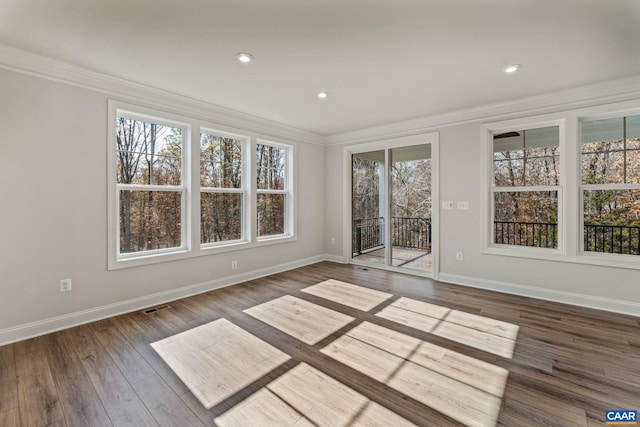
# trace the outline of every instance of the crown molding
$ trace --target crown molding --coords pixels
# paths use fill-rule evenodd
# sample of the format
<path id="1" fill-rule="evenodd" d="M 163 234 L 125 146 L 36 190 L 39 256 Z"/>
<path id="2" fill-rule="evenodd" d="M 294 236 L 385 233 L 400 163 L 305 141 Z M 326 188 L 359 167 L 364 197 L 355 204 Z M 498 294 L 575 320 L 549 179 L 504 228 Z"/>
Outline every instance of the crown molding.
<path id="1" fill-rule="evenodd" d="M 395 138 L 433 131 L 443 127 L 468 123 L 511 119 L 529 115 L 543 114 L 612 103 L 640 99 L 640 75 L 557 91 L 500 103 L 489 104 L 485 106 L 425 117 L 378 126 L 332 135 L 327 138 L 327 145 L 343 145 Z"/>
<path id="2" fill-rule="evenodd" d="M 640 75 L 562 90 L 500 103 L 435 115 L 347 132 L 325 136 L 272 121 L 124 79 L 90 70 L 16 48 L 0 44 L 0 68 L 100 92 L 124 101 L 172 111 L 178 110 L 184 115 L 238 129 L 294 141 L 323 145 L 344 145 L 413 135 L 433 131 L 443 127 L 468 123 L 511 119 L 529 115 L 543 114 L 612 103 L 640 99 Z"/>
<path id="3" fill-rule="evenodd" d="M 103 93 L 127 102 L 138 103 L 172 111 L 178 111 L 183 115 L 243 130 L 294 141 L 325 145 L 326 137 L 318 134 L 289 126 L 248 114 L 229 109 L 174 93 L 83 68 L 65 62 L 28 52 L 24 50 L 0 44 L 0 68 Z"/>

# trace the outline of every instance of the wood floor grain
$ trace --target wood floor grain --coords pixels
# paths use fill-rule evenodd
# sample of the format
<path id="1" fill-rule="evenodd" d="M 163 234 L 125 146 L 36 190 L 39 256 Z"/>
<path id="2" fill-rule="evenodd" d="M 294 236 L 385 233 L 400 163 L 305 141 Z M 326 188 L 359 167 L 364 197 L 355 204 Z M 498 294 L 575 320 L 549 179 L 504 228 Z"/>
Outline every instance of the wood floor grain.
<path id="1" fill-rule="evenodd" d="M 145 426 L 376 425 L 460 426 L 478 425 L 521 426 L 603 426 L 605 409 L 640 409 L 640 318 L 435 282 L 424 278 L 354 266 L 324 262 L 169 303 L 171 308 L 150 315 L 134 312 L 0 348 L 0 426 Z M 150 344 L 222 319 L 290 357 L 287 361 L 253 376 L 251 382 L 205 408 Z M 297 305 L 272 305 L 281 297 L 285 302 L 302 301 L 302 307 L 341 320 L 319 331 L 307 315 L 296 314 Z M 512 349 L 491 352 L 500 339 L 512 342 Z M 302 384 L 314 384 L 305 394 L 298 391 Z M 432 314 L 427 320 L 423 309 Z"/>

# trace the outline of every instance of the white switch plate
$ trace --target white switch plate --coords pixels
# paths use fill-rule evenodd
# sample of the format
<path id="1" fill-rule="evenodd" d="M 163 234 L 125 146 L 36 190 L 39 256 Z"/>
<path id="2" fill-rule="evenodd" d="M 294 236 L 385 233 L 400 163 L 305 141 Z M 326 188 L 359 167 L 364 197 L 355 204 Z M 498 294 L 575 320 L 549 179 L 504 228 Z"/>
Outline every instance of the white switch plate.
<path id="1" fill-rule="evenodd" d="M 454 201 L 443 201 L 442 204 L 442 209 L 447 210 L 452 210 L 454 205 L 453 202 Z"/>
<path id="2" fill-rule="evenodd" d="M 467 201 L 457 201 L 457 209 L 460 210 L 469 210 L 469 202 Z"/>

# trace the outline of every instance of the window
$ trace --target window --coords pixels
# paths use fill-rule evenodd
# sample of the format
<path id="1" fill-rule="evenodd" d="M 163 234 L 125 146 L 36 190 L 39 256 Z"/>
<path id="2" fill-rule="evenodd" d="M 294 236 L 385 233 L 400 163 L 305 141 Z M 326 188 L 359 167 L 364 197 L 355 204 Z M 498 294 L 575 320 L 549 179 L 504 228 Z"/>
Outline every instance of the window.
<path id="1" fill-rule="evenodd" d="M 110 100 L 108 112 L 108 269 L 115 269 L 143 265 L 291 241 L 295 240 L 294 169 L 294 145 L 285 141 L 269 142 L 260 140 L 257 135 L 206 123 L 200 120 Z"/>
<path id="2" fill-rule="evenodd" d="M 241 138 L 228 136 L 218 133 L 209 131 L 201 133 L 200 138 L 200 242 L 204 244 L 242 240 L 244 237 L 243 222 L 245 191 L 246 181 L 243 177 L 243 152 L 246 141 Z"/>
<path id="3" fill-rule="evenodd" d="M 288 149 L 282 146 L 261 142 L 256 145 L 257 205 L 257 237 L 264 237 L 288 234 L 288 213 L 291 197 L 289 189 L 288 165 L 289 161 Z"/>
<path id="4" fill-rule="evenodd" d="M 581 191 L 583 211 L 582 243 L 584 252 L 631 255 L 640 255 L 640 115 L 625 117 L 619 117 L 602 120 L 586 121 L 581 122 L 581 176 L 582 180 Z"/>
<path id="5" fill-rule="evenodd" d="M 180 125 L 122 113 L 117 116 L 116 127 L 116 163 L 118 227 L 118 255 L 122 257 L 143 251 L 154 252 L 185 247 L 184 208 L 186 188 L 184 182 L 184 137 L 187 129 Z"/>
<path id="6" fill-rule="evenodd" d="M 557 125 L 523 130 L 493 132 L 491 140 L 492 172 L 490 176 L 491 236 L 490 242 L 496 245 L 505 245 L 554 249 L 559 248 L 559 211 L 561 195 L 560 178 L 560 127 Z"/>

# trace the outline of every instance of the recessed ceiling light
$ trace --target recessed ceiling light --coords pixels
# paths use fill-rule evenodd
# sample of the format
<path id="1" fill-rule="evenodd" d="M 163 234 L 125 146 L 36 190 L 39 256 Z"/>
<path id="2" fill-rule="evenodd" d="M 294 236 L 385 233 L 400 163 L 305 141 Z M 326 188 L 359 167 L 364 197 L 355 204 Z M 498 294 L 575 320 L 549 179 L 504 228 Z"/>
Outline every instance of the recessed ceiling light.
<path id="1" fill-rule="evenodd" d="M 329 92 L 322 91 L 317 94 L 318 98 L 323 99 L 327 98 L 329 94 L 327 93 Z"/>
<path id="2" fill-rule="evenodd" d="M 504 67 L 504 72 L 510 74 L 516 72 L 520 67 L 520 65 L 518 64 L 512 64 L 514 65 L 510 65 L 505 68 Z"/>
<path id="3" fill-rule="evenodd" d="M 251 54 L 244 52 L 240 52 L 236 54 L 236 56 L 239 61 L 243 63 L 248 63 L 252 61 L 253 60 L 253 56 Z"/>

